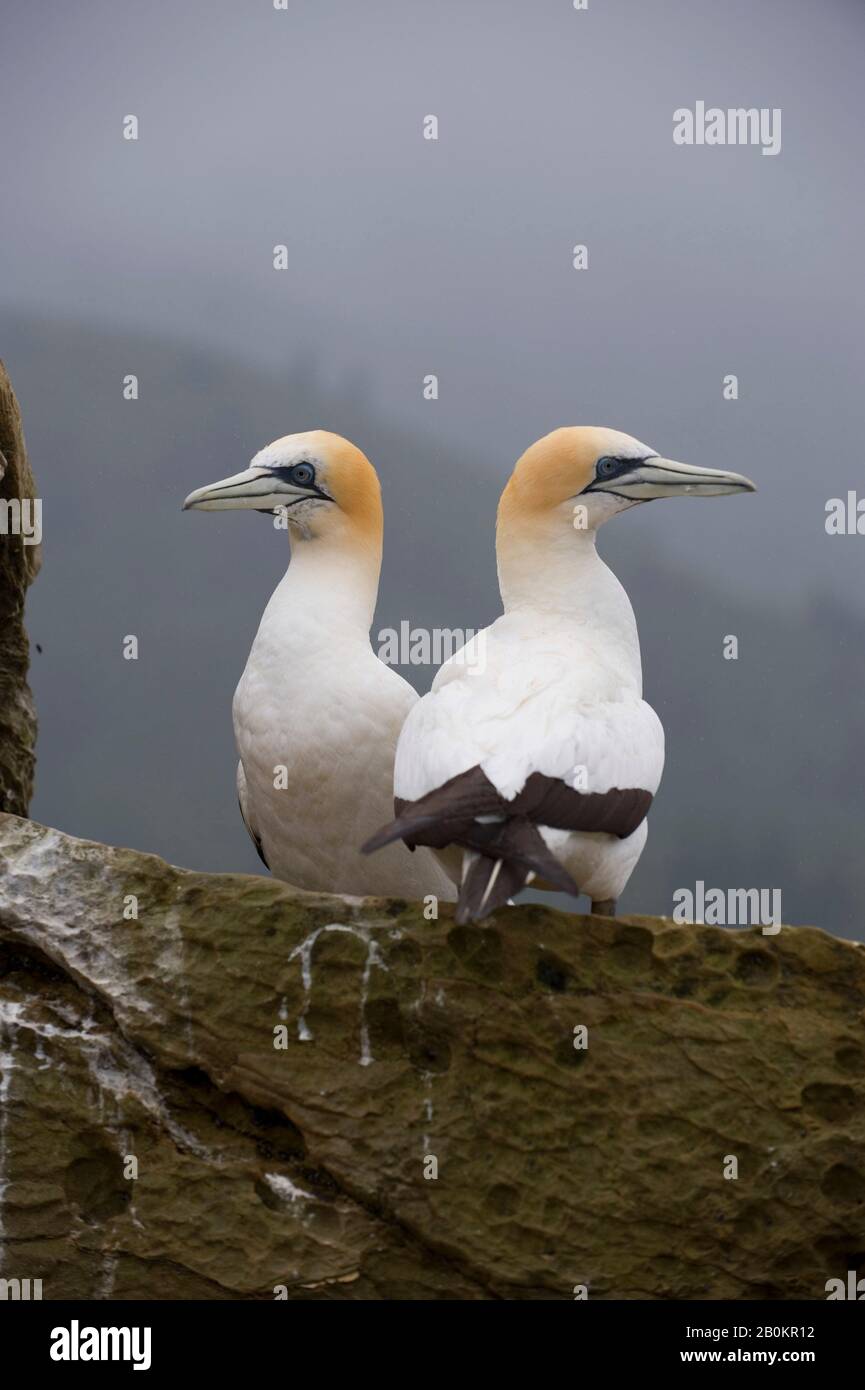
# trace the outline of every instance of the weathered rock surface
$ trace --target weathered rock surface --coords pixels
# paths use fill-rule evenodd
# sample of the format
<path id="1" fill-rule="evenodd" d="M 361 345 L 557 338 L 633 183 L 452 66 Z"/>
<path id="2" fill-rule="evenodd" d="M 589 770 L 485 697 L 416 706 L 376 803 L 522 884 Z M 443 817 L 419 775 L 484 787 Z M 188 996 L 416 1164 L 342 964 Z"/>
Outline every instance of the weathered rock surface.
<path id="1" fill-rule="evenodd" d="M 289 1299 L 573 1298 L 574 1285 L 587 1284 L 590 1298 L 825 1298 L 825 1281 L 865 1262 L 865 950 L 810 928 L 785 928 L 775 937 L 636 917 L 615 922 L 528 906 L 507 909 L 482 928 L 455 928 L 445 907 L 438 921 L 425 921 L 415 904 L 308 896 L 258 877 L 201 875 L 174 868 L 152 856 L 77 840 L 12 816 L 0 817 L 0 1192 L 0 1277 L 42 1278 L 44 1298 L 264 1298 L 285 1285 Z M 728 1155 L 738 1159 L 738 1179 L 723 1177 Z M 573 1047 L 578 1025 L 588 1028 L 588 1048 Z M 132 894 L 138 899 L 139 920 L 124 920 Z"/>
<path id="2" fill-rule="evenodd" d="M 27 589 L 38 571 L 41 558 L 41 545 L 25 545 L 22 536 L 8 532 L 0 535 L 0 810 L 25 816 L 32 795 L 35 760 L 36 715 L 27 679 L 29 660 L 29 643 L 24 625 L 24 604 Z M 4 365 L 0 361 L 0 499 L 34 499 L 35 487 L 27 456 L 19 408 Z"/>

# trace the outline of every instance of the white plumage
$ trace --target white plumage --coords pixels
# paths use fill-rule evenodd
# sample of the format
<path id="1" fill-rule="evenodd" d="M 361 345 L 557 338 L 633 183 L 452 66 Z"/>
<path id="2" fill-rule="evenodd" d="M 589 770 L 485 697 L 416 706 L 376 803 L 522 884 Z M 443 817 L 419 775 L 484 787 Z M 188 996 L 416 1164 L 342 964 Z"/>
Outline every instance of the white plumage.
<path id="1" fill-rule="evenodd" d="M 367 859 L 358 852 L 361 845 L 393 811 L 393 758 L 400 731 L 418 696 L 402 677 L 379 660 L 369 644 L 367 615 L 358 613 L 357 583 L 352 593 L 342 592 L 338 581 L 320 590 L 317 575 L 307 578 L 303 546 L 297 546 L 290 567 L 267 606 L 233 700 L 233 718 L 239 757 L 238 784 L 245 780 L 249 831 L 260 839 L 265 861 L 275 876 L 302 888 L 339 893 L 420 897 L 432 892 L 452 899 L 454 891 L 426 849 L 412 855 L 403 844 L 392 844 L 382 855 Z"/>

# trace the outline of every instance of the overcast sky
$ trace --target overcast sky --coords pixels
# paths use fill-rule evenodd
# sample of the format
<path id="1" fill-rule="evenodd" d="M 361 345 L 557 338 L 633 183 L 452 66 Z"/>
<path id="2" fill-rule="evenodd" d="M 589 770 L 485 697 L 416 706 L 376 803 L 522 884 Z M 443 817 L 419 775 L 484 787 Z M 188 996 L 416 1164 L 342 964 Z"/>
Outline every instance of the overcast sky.
<path id="1" fill-rule="evenodd" d="M 21 306 L 181 334 L 276 368 L 309 349 L 336 375 L 360 379 L 372 402 L 413 423 L 423 374 L 439 374 L 441 399 L 423 415 L 424 429 L 503 470 L 535 436 L 560 423 L 595 422 L 625 428 L 673 457 L 744 468 L 766 490 L 760 504 L 740 514 L 732 551 L 681 528 L 675 542 L 704 564 L 733 565 L 741 579 L 784 591 L 820 581 L 847 585 L 863 600 L 861 545 L 823 535 L 824 501 L 862 479 L 863 227 L 860 94 L 865 8 L 855 0 L 663 0 L 595 0 L 581 13 L 568 0 L 292 1 L 280 12 L 267 0 L 49 0 L 6 15 L 3 36 L 2 128 L 16 196 L 4 202 L 2 293 Z M 696 103 L 782 108 L 782 151 L 773 158 L 752 147 L 676 147 L 672 111 Z M 728 371 L 740 377 L 740 401 L 723 402 L 720 383 Z M 571 247 L 589 246 L 589 271 L 572 269 Z M 140 118 L 139 141 L 120 138 L 126 114 Z M 289 247 L 289 270 L 272 270 L 272 246 Z M 439 140 L 422 139 L 424 115 L 438 115 Z M 286 430 L 321 422 L 285 421 Z M 667 530 L 657 513 L 645 524 Z"/>

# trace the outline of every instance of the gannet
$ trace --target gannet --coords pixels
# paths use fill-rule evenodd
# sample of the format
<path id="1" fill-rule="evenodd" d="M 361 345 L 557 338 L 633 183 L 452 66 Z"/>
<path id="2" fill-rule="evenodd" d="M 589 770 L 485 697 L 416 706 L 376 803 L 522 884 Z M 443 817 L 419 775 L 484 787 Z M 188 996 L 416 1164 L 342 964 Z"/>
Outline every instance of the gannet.
<path id="1" fill-rule="evenodd" d="M 364 846 L 368 853 L 401 837 L 406 844 L 432 846 L 459 888 L 457 922 L 482 919 L 536 878 L 538 888 L 588 894 L 594 912 L 611 916 L 647 841 L 646 815 L 660 781 L 664 762 L 664 731 L 656 714 L 643 699 L 640 649 L 634 613 L 624 588 L 596 552 L 596 531 L 606 520 L 639 503 L 671 495 L 711 496 L 755 490 L 740 474 L 671 462 L 629 435 L 603 428 L 571 427 L 556 430 L 535 443 L 521 456 L 502 495 L 497 518 L 497 563 L 504 614 L 440 667 L 430 692 L 411 709 L 398 743 L 394 785 L 396 818 Z"/>
<path id="2" fill-rule="evenodd" d="M 383 516 L 378 475 L 363 453 L 347 440 L 324 430 L 283 436 L 254 455 L 248 470 L 191 492 L 183 508 L 204 510 L 251 509 L 284 516 L 291 541 L 291 563 L 265 610 L 232 705 L 238 755 L 237 788 L 241 814 L 260 856 L 275 877 L 307 890 L 410 898 L 455 896 L 449 880 L 427 849 L 413 855 L 403 844 L 393 844 L 379 861 L 362 857 L 359 846 L 392 810 L 394 753 L 400 729 L 417 696 L 411 686 L 375 655 L 369 641 L 382 557 Z"/>

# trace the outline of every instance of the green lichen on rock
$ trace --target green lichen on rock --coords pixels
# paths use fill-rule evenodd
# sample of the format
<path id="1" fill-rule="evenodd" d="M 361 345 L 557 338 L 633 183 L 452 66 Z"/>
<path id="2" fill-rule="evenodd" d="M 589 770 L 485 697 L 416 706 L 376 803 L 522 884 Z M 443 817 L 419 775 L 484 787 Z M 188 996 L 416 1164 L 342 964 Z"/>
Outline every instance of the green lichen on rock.
<path id="1" fill-rule="evenodd" d="M 414 904 L 308 895 L 256 876 L 191 874 L 144 854 L 84 842 L 11 816 L 0 819 L 0 1037 L 6 1096 L 0 1151 L 3 1201 L 0 1276 L 43 1279 L 45 1298 L 272 1298 L 280 1285 L 291 1299 L 570 1299 L 579 1284 L 594 1298 L 825 1298 L 825 1283 L 865 1260 L 865 951 L 812 928 L 784 928 L 776 937 L 632 916 L 615 922 L 528 906 L 505 909 L 482 927 L 455 927 L 448 908 L 430 922 Z M 580 1025 L 588 1031 L 587 1048 L 573 1046 Z M 132 1156 L 139 1176 L 123 1176 Z"/>

